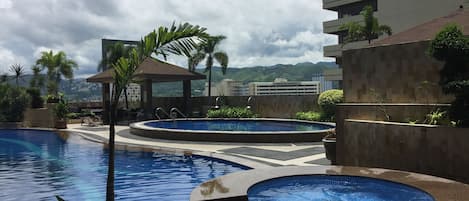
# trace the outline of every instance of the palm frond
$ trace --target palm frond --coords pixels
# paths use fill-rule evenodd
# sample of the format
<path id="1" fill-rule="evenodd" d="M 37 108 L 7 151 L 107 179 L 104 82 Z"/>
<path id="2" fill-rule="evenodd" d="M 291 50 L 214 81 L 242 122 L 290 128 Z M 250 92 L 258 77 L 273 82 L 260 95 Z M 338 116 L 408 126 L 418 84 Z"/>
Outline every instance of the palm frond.
<path id="1" fill-rule="evenodd" d="M 199 51 L 198 51 L 194 53 L 188 58 L 188 67 L 189 71 L 195 71 L 198 64 L 205 59 L 205 54 Z"/>
<path id="2" fill-rule="evenodd" d="M 173 23 L 171 27 L 159 27 L 155 32 L 155 46 L 153 52 L 157 55 L 168 55 L 169 53 L 177 55 L 182 55 L 189 56 L 192 51 L 196 49 L 199 44 L 203 42 L 207 37 L 206 30 L 207 29 L 196 25 L 195 26 L 188 23 L 181 24 L 177 26 Z"/>
<path id="3" fill-rule="evenodd" d="M 222 69 L 222 73 L 225 74 L 226 74 L 227 69 L 229 60 L 228 55 L 224 52 L 215 52 L 213 55 L 213 56 L 217 62 L 221 65 Z"/>

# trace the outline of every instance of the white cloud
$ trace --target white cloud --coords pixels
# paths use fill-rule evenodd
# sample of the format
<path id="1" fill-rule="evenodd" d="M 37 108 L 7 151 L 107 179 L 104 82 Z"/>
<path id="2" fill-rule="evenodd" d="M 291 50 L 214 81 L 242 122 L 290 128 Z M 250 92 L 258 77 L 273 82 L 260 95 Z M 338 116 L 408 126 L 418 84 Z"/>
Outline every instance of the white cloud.
<path id="1" fill-rule="evenodd" d="M 332 61 L 322 56 L 322 46 L 335 43 L 337 39 L 333 36 L 322 34 L 322 22 L 336 17 L 335 13 L 323 10 L 321 0 L 297 0 L 293 1 L 277 0 L 190 0 L 141 0 L 137 2 L 133 0 L 122 0 L 118 2 L 109 0 L 96 1 L 92 0 L 75 1 L 69 0 L 18 0 L 12 1 L 0 0 L 0 5 L 9 9 L 1 9 L 2 15 L 0 22 L 3 27 L 0 31 L 0 37 L 5 39 L 0 44 L 0 53 L 3 57 L 22 58 L 26 66 L 31 66 L 41 51 L 51 49 L 64 51 L 79 64 L 80 68 L 77 72 L 78 76 L 96 72 L 96 67 L 101 56 L 101 38 L 137 40 L 142 36 L 161 25 L 169 25 L 173 22 L 188 22 L 206 27 L 211 34 L 221 34 L 227 36 L 226 40 L 219 47 L 230 55 L 230 66 L 239 67 L 261 65 L 271 65 L 279 63 L 287 63 Z M 179 57 L 171 57 L 169 61 L 185 66 L 185 58 Z M 1 63 L 12 62 L 11 59 L 3 59 Z"/>

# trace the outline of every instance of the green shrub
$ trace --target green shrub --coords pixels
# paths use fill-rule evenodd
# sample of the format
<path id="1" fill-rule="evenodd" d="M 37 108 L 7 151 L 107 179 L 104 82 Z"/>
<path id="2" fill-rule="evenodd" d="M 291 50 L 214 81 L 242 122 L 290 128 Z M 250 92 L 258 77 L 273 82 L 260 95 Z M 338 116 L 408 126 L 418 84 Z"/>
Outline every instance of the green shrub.
<path id="1" fill-rule="evenodd" d="M 320 95 L 318 99 L 318 104 L 323 114 L 323 119 L 326 120 L 332 120 L 335 118 L 336 104 L 341 103 L 344 101 L 343 91 L 341 90 L 327 90 L 320 94 Z"/>
<path id="2" fill-rule="evenodd" d="M 254 118 L 258 116 L 250 110 L 246 108 L 236 107 L 227 107 L 225 108 L 221 108 L 217 110 L 209 110 L 207 114 L 207 117 L 210 118 Z"/>
<path id="3" fill-rule="evenodd" d="M 42 97 L 41 98 L 41 93 L 39 88 L 29 88 L 28 90 L 27 88 L 27 93 L 30 95 L 31 99 L 31 108 L 42 108 L 44 103 L 44 101 Z"/>
<path id="4" fill-rule="evenodd" d="M 24 116 L 24 112 L 30 103 L 30 98 L 25 89 L 18 87 L 14 87 L 7 84 L 2 84 L 0 87 L 0 120 L 8 122 L 19 122 L 23 120 Z"/>
<path id="5" fill-rule="evenodd" d="M 66 116 L 67 119 L 79 119 L 80 117 L 80 113 L 75 113 L 71 112 L 73 113 L 68 113 Z"/>
<path id="6" fill-rule="evenodd" d="M 452 103 L 448 111 L 449 117 L 451 121 L 457 122 L 458 126 L 469 127 L 469 57 L 469 38 L 463 34 L 460 28 L 456 25 L 449 25 L 439 32 L 431 43 L 428 52 L 434 58 L 444 62 L 444 66 L 440 72 L 440 81 L 439 83 L 444 93 L 454 95 L 455 98 Z"/>
<path id="7" fill-rule="evenodd" d="M 319 112 L 310 111 L 308 112 L 297 112 L 296 115 L 296 119 L 312 121 L 321 121 L 323 117 L 322 117 L 323 115 Z"/>
<path id="8" fill-rule="evenodd" d="M 438 108 L 438 109 L 435 110 L 426 115 L 426 120 L 425 118 L 424 123 L 432 125 L 451 125 L 451 124 L 448 118 L 447 113 L 446 111 L 443 111 Z"/>
<path id="9" fill-rule="evenodd" d="M 66 119 L 68 112 L 69 112 L 68 103 L 65 99 L 60 99 L 58 103 L 55 106 L 54 110 L 55 114 L 58 119 L 62 120 Z"/>

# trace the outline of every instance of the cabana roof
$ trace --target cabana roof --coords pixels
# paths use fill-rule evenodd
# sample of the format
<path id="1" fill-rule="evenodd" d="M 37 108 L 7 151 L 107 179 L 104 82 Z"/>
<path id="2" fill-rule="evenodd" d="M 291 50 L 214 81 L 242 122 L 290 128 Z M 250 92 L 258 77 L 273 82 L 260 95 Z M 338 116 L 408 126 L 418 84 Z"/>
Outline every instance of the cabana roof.
<path id="1" fill-rule="evenodd" d="M 171 64 L 153 58 L 147 57 L 137 68 L 134 77 L 137 80 L 152 80 L 152 82 L 171 82 L 189 80 L 199 80 L 204 79 L 207 77 L 204 75 L 196 72 L 192 72 L 184 68 Z M 104 83 L 111 83 L 114 81 L 113 76 L 114 69 L 109 69 L 90 77 L 86 79 L 87 82 Z"/>

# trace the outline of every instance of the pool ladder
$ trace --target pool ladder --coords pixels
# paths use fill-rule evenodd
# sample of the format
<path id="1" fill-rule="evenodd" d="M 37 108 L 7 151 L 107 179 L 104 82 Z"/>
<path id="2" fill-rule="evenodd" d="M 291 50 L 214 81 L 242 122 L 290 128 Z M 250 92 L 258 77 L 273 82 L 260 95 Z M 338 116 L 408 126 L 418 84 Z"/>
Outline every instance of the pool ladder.
<path id="1" fill-rule="evenodd" d="M 156 107 L 154 111 L 154 115 L 156 119 L 160 120 L 162 119 L 162 115 L 161 117 L 160 112 L 167 117 L 173 119 L 173 120 L 177 118 L 179 116 L 177 115 L 184 117 L 182 118 L 187 118 L 187 116 L 180 111 L 180 110 L 175 107 L 171 108 L 169 113 L 164 110 L 164 109 L 160 107 Z"/>
<path id="2" fill-rule="evenodd" d="M 173 120 L 177 118 L 178 115 L 182 116 L 183 118 L 187 118 L 187 116 L 183 114 L 180 110 L 175 107 L 174 107 L 170 109 L 170 116 Z"/>
<path id="3" fill-rule="evenodd" d="M 156 107 L 154 111 L 154 114 L 155 118 L 158 118 L 156 119 L 161 120 L 162 119 L 160 115 L 159 116 L 159 112 L 161 112 L 169 118 L 170 116 L 164 109 L 160 107 Z"/>

